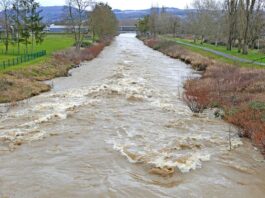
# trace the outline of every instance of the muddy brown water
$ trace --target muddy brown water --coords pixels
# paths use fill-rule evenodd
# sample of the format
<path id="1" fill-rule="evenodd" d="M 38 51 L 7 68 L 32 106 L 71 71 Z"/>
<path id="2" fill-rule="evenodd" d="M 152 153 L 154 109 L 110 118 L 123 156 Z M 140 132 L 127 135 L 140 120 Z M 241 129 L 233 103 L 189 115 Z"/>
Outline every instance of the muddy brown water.
<path id="1" fill-rule="evenodd" d="M 154 197 L 242 197 L 260 198 L 265 196 L 265 162 L 259 152 L 252 146 L 248 140 L 239 139 L 236 134 L 236 129 L 232 129 L 231 142 L 233 150 L 229 151 L 229 126 L 223 121 L 214 117 L 212 111 L 208 111 L 200 115 L 193 114 L 183 102 L 181 98 L 183 84 L 188 77 L 196 75 L 189 66 L 177 60 L 171 59 L 145 46 L 131 34 L 122 34 L 93 61 L 83 63 L 81 67 L 71 70 L 71 77 L 55 79 L 51 82 L 54 86 L 52 91 L 21 102 L 16 106 L 9 108 L 5 105 L 1 105 L 0 124 L 0 197 L 24 198 L 39 197 Z"/>

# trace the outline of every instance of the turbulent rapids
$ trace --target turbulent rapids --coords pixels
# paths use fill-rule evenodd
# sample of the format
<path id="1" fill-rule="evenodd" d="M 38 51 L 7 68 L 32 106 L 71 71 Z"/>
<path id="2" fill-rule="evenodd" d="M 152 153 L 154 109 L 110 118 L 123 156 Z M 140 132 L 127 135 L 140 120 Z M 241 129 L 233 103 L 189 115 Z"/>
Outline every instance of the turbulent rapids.
<path id="1" fill-rule="evenodd" d="M 22 102 L 16 105 L 0 105 L 0 112 L 0 197 L 144 197 L 263 197 L 265 193 L 265 163 L 262 156 L 247 140 L 241 139 L 237 136 L 237 130 L 230 126 L 220 119 L 214 117 L 210 110 L 198 115 L 192 113 L 182 100 L 183 84 L 187 78 L 194 77 L 198 75 L 187 65 L 167 57 L 146 47 L 131 34 L 123 34 L 116 38 L 112 45 L 106 48 L 98 58 L 90 62 L 84 62 L 82 66 L 71 71 L 71 76 L 66 78 L 59 78 L 49 82 L 54 86 L 52 91 Z"/>

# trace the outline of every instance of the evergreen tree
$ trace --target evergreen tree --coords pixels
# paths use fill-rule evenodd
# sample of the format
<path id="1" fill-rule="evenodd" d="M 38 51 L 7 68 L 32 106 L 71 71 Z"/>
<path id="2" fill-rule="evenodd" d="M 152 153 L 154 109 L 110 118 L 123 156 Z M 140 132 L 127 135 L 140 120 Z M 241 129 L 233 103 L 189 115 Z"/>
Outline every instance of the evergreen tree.
<path id="1" fill-rule="evenodd" d="M 19 0 L 15 0 L 12 6 L 14 13 L 13 11 L 12 19 L 14 23 L 14 29 L 16 36 L 17 49 L 17 53 L 20 54 L 20 45 L 21 39 L 20 39 L 22 28 L 22 26 L 20 14 L 22 13 L 20 13 L 21 1 Z"/>
<path id="2" fill-rule="evenodd" d="M 35 2 L 35 0 L 28 0 L 28 26 L 30 31 L 31 37 L 31 51 L 33 51 L 34 47 L 34 40 L 36 44 L 42 43 L 44 35 L 43 31 L 45 27 L 42 23 L 42 17 L 40 16 L 41 10 L 37 10 L 39 7 L 39 3 Z"/>
<path id="3" fill-rule="evenodd" d="M 4 41 L 5 49 L 5 53 L 8 53 L 9 46 L 9 42 L 10 30 L 11 30 L 10 25 L 10 14 L 9 10 L 10 10 L 12 3 L 11 5 L 11 0 L 0 0 L 0 7 L 3 13 L 4 17 L 4 23 L 5 37 Z"/>

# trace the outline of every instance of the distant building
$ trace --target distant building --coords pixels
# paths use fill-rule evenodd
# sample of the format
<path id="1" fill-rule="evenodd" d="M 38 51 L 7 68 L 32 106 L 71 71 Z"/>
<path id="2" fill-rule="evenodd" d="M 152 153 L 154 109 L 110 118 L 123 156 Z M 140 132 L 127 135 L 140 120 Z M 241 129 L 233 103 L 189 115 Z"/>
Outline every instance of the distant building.
<path id="1" fill-rule="evenodd" d="M 71 26 L 63 25 L 59 25 L 51 24 L 50 26 L 46 26 L 45 30 L 44 30 L 45 32 L 54 33 L 68 33 L 73 32 L 73 27 Z M 88 31 L 88 27 L 81 27 L 81 31 L 83 32 Z M 75 28 L 77 28 L 76 26 Z"/>
<path id="2" fill-rule="evenodd" d="M 69 26 L 61 25 L 56 25 L 52 24 L 47 28 L 48 32 L 55 33 L 62 33 L 71 32 L 72 30 L 73 29 Z"/>
<path id="3" fill-rule="evenodd" d="M 137 30 L 136 26 L 120 26 L 119 28 L 119 32 L 136 32 Z"/>

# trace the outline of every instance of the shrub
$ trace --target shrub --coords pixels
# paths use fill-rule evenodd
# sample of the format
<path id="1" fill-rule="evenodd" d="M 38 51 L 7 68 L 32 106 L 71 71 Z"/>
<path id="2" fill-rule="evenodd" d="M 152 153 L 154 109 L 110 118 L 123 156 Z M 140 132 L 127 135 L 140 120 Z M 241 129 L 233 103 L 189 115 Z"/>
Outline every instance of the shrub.
<path id="1" fill-rule="evenodd" d="M 265 111 L 265 102 L 253 101 L 252 100 L 249 104 L 250 108 L 254 110 L 260 111 L 264 110 L 262 111 Z"/>
<path id="2" fill-rule="evenodd" d="M 184 100 L 187 105 L 191 110 L 192 111 L 196 113 L 201 113 L 209 104 L 210 103 L 208 99 L 208 91 L 202 87 L 198 86 L 194 86 L 194 81 L 190 80 L 185 84 L 185 91 L 183 97 Z"/>
<path id="3" fill-rule="evenodd" d="M 82 48 L 88 48 L 91 44 L 91 42 L 89 41 L 83 41 L 81 45 Z M 73 45 L 76 46 L 76 44 Z"/>

